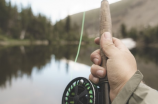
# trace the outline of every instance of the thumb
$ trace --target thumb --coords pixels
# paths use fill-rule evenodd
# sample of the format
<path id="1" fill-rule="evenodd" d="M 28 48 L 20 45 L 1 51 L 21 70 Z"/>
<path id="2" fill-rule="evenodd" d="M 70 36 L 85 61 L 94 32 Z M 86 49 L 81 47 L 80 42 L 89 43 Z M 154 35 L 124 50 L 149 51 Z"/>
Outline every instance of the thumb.
<path id="1" fill-rule="evenodd" d="M 113 56 L 117 50 L 117 49 L 114 44 L 113 42 L 111 33 L 107 32 L 103 33 L 102 37 L 101 35 L 100 45 L 105 55 L 109 58 Z"/>

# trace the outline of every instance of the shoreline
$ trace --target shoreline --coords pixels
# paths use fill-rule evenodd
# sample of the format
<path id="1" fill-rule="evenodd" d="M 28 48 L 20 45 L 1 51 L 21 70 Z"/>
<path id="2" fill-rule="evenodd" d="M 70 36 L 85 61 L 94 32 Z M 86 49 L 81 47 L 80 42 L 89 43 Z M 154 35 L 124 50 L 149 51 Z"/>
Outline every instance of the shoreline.
<path id="1" fill-rule="evenodd" d="M 11 40 L 9 41 L 0 41 L 0 46 L 19 46 L 24 45 L 22 46 L 33 45 L 49 45 L 49 42 L 46 40 L 40 41 L 42 40 L 36 40 L 32 41 L 28 40 Z"/>

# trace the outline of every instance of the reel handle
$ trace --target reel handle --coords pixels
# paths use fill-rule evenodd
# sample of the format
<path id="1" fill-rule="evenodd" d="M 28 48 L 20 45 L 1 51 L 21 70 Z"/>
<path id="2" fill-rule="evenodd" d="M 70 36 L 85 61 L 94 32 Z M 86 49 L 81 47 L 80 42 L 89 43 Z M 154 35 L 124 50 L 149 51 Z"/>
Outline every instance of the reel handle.
<path id="1" fill-rule="evenodd" d="M 104 32 L 108 32 L 112 33 L 112 24 L 110 11 L 109 4 L 107 0 L 102 0 L 101 4 L 100 17 L 100 38 L 101 36 Z M 100 82 L 102 94 L 101 97 L 102 95 L 102 104 L 110 104 L 110 98 L 109 93 L 110 89 L 108 79 L 106 74 L 106 77 L 102 79 L 100 79 Z M 102 63 L 101 65 L 102 67 L 106 68 L 107 58 L 104 54 L 102 49 L 100 46 L 101 52 Z"/>

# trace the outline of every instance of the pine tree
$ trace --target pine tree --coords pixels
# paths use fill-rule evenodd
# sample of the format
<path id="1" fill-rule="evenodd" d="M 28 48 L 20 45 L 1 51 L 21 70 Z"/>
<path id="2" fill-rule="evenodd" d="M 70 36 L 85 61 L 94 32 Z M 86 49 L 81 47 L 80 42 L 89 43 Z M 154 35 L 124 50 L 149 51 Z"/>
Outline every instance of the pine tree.
<path id="1" fill-rule="evenodd" d="M 121 31 L 120 31 L 123 37 L 127 37 L 127 32 L 125 24 L 122 24 L 121 27 Z"/>
<path id="2" fill-rule="evenodd" d="M 69 33 L 71 28 L 71 20 L 69 15 L 66 19 L 65 29 L 67 33 Z"/>

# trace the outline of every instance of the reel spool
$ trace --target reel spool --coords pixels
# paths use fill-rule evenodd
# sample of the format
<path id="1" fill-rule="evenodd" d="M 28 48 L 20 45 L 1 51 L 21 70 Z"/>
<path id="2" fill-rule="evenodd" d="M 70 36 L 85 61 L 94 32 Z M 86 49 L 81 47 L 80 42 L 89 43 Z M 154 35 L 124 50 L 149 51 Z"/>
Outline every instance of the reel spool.
<path id="1" fill-rule="evenodd" d="M 102 104 L 101 101 L 100 97 L 101 93 L 100 86 L 98 85 L 92 84 L 92 82 L 87 79 L 82 77 L 77 77 L 79 78 L 76 78 L 69 83 L 66 88 L 63 94 L 62 100 L 62 104 Z"/>

